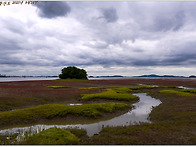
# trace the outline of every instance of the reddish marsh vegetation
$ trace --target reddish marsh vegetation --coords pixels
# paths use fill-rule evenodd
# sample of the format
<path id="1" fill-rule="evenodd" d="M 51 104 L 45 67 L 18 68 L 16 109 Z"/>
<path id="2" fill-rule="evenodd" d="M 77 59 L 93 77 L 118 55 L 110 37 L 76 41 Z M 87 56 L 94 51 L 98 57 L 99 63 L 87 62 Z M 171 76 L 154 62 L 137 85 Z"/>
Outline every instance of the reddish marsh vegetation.
<path id="1" fill-rule="evenodd" d="M 2 112 L 16 109 L 20 109 L 39 105 L 57 103 L 65 104 L 74 103 L 83 103 L 106 102 L 110 100 L 100 99 L 102 100 L 83 101 L 81 98 L 83 94 L 93 94 L 103 92 L 104 88 L 124 87 L 137 86 L 140 84 L 147 85 L 158 85 L 161 87 L 153 88 L 134 88 L 129 92 L 134 93 L 140 93 L 144 92 L 155 98 L 161 99 L 162 104 L 154 109 L 150 115 L 150 119 L 154 122 L 150 124 L 142 124 L 134 126 L 120 127 L 110 127 L 106 128 L 98 135 L 93 136 L 89 138 L 85 135 L 85 130 L 71 130 L 71 132 L 81 140 L 77 144 L 160 144 L 196 144 L 196 97 L 194 94 L 191 96 L 180 94 L 183 90 L 174 87 L 177 86 L 182 86 L 196 88 L 196 79 L 120 79 L 116 80 L 95 80 L 73 81 L 62 81 L 58 80 L 48 81 L 33 81 L 11 82 L 0 82 L 0 111 Z M 125 110 L 115 112 L 116 116 L 121 113 Z M 106 117 L 111 116 L 115 116 L 114 114 L 107 114 Z M 88 88 L 90 87 L 101 87 L 99 88 Z M 57 142 L 53 142 L 53 144 L 58 144 Z M 56 87 L 61 86 L 61 88 L 54 88 Z M 86 117 L 81 120 L 86 120 Z M 68 118 L 72 120 L 72 117 Z M 53 87 L 46 87 L 51 86 Z"/>
<path id="2" fill-rule="evenodd" d="M 104 87 L 127 86 L 138 86 L 138 84 L 155 85 L 166 86 L 170 85 L 181 86 L 196 87 L 196 80 L 184 79 L 119 79 L 117 80 L 92 80 L 70 81 L 52 80 L 44 81 L 46 80 L 40 81 L 30 81 L 8 82 L 0 82 L 0 111 L 6 111 L 21 108 L 25 108 L 30 106 L 34 106 L 42 104 L 53 103 L 61 102 L 62 103 L 76 103 L 80 101 L 80 95 L 87 93 L 94 93 L 101 92 L 101 89 L 81 89 L 79 88 L 96 87 Z M 67 88 L 60 88 L 56 89 L 47 87 L 48 86 L 67 86 Z"/>

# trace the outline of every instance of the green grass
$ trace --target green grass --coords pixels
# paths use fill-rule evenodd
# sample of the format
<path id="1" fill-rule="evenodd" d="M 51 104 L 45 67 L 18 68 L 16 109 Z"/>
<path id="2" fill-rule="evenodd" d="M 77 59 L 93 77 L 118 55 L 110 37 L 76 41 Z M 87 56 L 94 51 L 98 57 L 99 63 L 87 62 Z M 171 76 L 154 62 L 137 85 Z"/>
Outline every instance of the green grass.
<path id="1" fill-rule="evenodd" d="M 75 145 L 79 144 L 79 138 L 77 137 L 73 134 L 70 131 L 58 128 L 51 128 L 46 130 L 45 130 L 37 134 L 32 135 L 34 136 L 27 137 L 27 139 L 23 142 L 20 144 L 25 145 Z"/>
<path id="2" fill-rule="evenodd" d="M 20 124 L 31 124 L 39 122 L 39 120 L 47 120 L 47 121 L 51 120 L 55 118 L 63 118 L 67 116 L 68 114 L 70 115 L 87 117 L 92 118 L 97 118 L 97 117 L 102 115 L 102 113 L 110 113 L 114 112 L 118 110 L 124 109 L 129 107 L 129 105 L 124 103 L 117 103 L 111 102 L 109 103 L 96 103 L 92 104 L 76 105 L 72 106 L 63 104 L 48 104 L 27 108 L 13 111 L 3 112 L 0 113 L 0 127 L 10 126 Z"/>
<path id="3" fill-rule="evenodd" d="M 45 86 L 48 88 L 58 89 L 63 88 L 72 88 L 69 86 Z"/>
<path id="4" fill-rule="evenodd" d="M 101 92 L 103 93 L 89 94 L 84 94 L 82 97 L 83 100 L 101 99 L 117 100 L 128 101 L 132 100 L 137 99 L 137 97 L 131 94 L 127 93 L 127 92 L 126 88 L 118 88 L 116 89 L 106 89 L 108 90 Z"/>
<path id="5" fill-rule="evenodd" d="M 192 93 L 196 93 L 196 89 L 184 89 L 180 91 Z"/>
<path id="6" fill-rule="evenodd" d="M 21 106 L 24 104 L 22 101 L 18 100 L 3 100 L 5 101 L 0 101 L 0 111 L 6 111 L 11 110 L 16 107 Z"/>
<path id="7" fill-rule="evenodd" d="M 90 87 L 86 88 L 78 88 L 81 89 L 85 89 L 89 90 L 94 89 L 103 89 L 105 87 Z"/>
<path id="8" fill-rule="evenodd" d="M 160 93 L 169 94 L 174 94 L 179 96 L 183 96 L 187 97 L 191 96 L 195 96 L 196 95 L 192 94 L 186 92 L 173 90 L 161 90 Z"/>
<path id="9" fill-rule="evenodd" d="M 119 88 L 114 88 L 113 90 L 118 93 L 128 93 L 132 91 L 132 88 L 131 90 L 132 87 L 117 87 Z"/>

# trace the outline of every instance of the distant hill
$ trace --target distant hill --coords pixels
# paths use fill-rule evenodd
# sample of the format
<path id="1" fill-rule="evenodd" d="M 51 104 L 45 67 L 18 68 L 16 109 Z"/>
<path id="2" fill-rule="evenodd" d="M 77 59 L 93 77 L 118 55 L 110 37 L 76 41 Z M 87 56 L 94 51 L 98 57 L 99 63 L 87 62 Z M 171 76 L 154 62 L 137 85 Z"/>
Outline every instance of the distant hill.
<path id="1" fill-rule="evenodd" d="M 192 75 L 190 76 L 188 77 L 190 78 L 196 78 L 196 76 Z"/>
<path id="2" fill-rule="evenodd" d="M 163 75 L 149 74 L 151 75 L 147 75 L 135 76 L 130 76 L 136 78 L 141 78 L 139 77 L 143 78 L 141 77 L 146 78 L 144 77 L 149 78 L 196 78 L 196 76 L 192 75 L 188 77 L 182 76 L 168 75 Z M 87 76 L 90 78 L 127 78 L 127 76 L 115 75 L 111 76 Z"/>
<path id="3" fill-rule="evenodd" d="M 151 75 L 147 75 L 135 76 L 133 77 L 153 77 L 157 78 L 155 77 L 168 78 L 186 78 L 184 76 L 180 76 L 168 75 L 162 75 L 164 76 L 153 74 L 149 74 Z"/>
<path id="4" fill-rule="evenodd" d="M 4 75 L 0 74 L 0 77 L 6 77 L 6 75 Z"/>

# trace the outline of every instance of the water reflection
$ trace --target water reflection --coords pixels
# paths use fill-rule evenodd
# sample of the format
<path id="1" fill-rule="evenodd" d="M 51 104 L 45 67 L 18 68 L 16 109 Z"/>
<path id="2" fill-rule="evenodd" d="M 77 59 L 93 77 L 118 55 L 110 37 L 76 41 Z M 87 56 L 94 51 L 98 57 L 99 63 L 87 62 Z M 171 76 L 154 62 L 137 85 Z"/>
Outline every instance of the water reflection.
<path id="1" fill-rule="evenodd" d="M 160 102 L 162 101 L 153 98 L 149 96 L 148 97 L 146 93 L 140 93 L 136 94 L 133 94 L 139 97 L 139 102 L 137 102 L 134 106 L 133 110 L 131 110 L 128 112 L 122 115 L 109 120 L 103 121 L 98 122 L 98 123 L 89 124 L 85 124 L 67 125 L 37 125 L 29 127 L 19 128 L 14 128 L 0 131 L 0 134 L 19 134 L 18 138 L 20 138 L 20 136 L 23 136 L 25 132 L 31 131 L 33 133 L 38 132 L 42 130 L 54 127 L 66 129 L 67 128 L 73 128 L 84 129 L 87 131 L 87 135 L 89 136 L 93 136 L 94 134 L 98 134 L 104 127 L 111 126 L 126 126 L 133 125 L 137 124 L 141 122 L 149 122 L 150 124 L 150 119 L 149 121 L 148 117 L 153 107 L 155 107 L 162 103 Z"/>
<path id="2" fill-rule="evenodd" d="M 192 88 L 182 86 L 178 86 L 179 89 L 194 89 Z"/>

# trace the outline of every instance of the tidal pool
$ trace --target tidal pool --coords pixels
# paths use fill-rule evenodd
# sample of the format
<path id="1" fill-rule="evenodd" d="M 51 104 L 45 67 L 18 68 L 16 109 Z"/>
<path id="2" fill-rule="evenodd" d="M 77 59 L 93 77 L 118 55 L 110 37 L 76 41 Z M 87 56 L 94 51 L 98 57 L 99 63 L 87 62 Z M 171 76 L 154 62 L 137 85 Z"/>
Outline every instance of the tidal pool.
<path id="1" fill-rule="evenodd" d="M 79 103 L 77 104 L 67 104 L 71 106 L 76 105 L 83 105 Z"/>
<path id="2" fill-rule="evenodd" d="M 141 84 L 137 84 L 140 86 L 150 86 L 155 87 L 159 87 L 159 85 L 153 85 Z"/>
<path id="3" fill-rule="evenodd" d="M 134 106 L 134 108 L 128 112 L 124 114 L 114 118 L 110 119 L 111 120 L 100 121 L 96 123 L 88 124 L 84 124 L 64 125 L 37 125 L 28 127 L 14 128 L 4 130 L 0 130 L 0 135 L 9 135 L 16 134 L 18 135 L 17 140 L 21 140 L 25 135 L 26 132 L 30 132 L 29 135 L 40 132 L 40 131 L 54 127 L 65 129 L 68 128 L 73 128 L 84 129 L 87 131 L 87 135 L 90 136 L 92 136 L 99 133 L 104 127 L 106 127 L 111 126 L 109 127 L 116 126 L 126 126 L 139 124 L 141 122 L 146 122 L 150 123 L 151 122 L 148 118 L 149 115 L 152 110 L 152 108 L 157 106 L 162 103 L 161 102 L 160 100 L 153 98 L 145 93 L 137 93 L 139 94 L 134 94 L 134 95 L 139 97 L 139 101 L 137 103 L 133 104 Z"/>
<path id="4" fill-rule="evenodd" d="M 178 86 L 179 89 L 194 89 L 192 88 L 182 86 Z"/>

